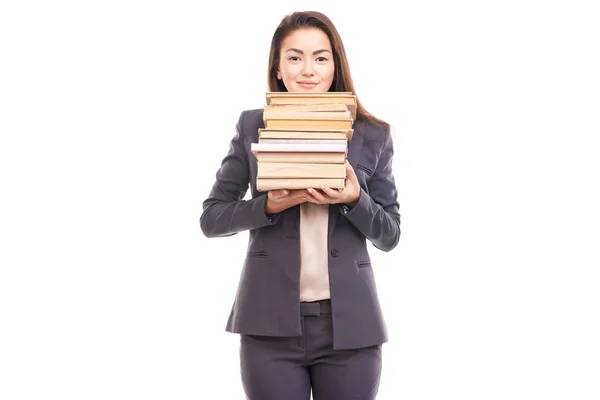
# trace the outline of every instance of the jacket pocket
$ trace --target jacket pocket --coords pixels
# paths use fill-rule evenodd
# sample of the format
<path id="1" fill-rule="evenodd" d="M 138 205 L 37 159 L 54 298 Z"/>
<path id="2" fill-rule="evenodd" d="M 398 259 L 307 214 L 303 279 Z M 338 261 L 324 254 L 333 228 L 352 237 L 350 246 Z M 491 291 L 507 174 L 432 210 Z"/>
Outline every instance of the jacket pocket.
<path id="1" fill-rule="evenodd" d="M 268 255 L 268 253 L 264 251 L 248 251 L 246 255 L 248 257 L 266 258 Z"/>
<path id="2" fill-rule="evenodd" d="M 360 268 L 364 268 L 371 267 L 371 262 L 369 261 L 361 261 L 357 262 L 357 267 Z"/>

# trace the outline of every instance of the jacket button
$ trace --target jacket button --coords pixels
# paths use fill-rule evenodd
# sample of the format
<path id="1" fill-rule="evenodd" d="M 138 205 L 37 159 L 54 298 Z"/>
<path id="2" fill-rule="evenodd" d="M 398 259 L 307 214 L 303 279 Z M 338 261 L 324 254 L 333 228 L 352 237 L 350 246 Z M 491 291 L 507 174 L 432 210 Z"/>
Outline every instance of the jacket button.
<path id="1" fill-rule="evenodd" d="M 330 253 L 333 258 L 334 256 L 334 258 L 338 256 L 339 254 L 338 250 L 336 249 L 332 249 Z"/>

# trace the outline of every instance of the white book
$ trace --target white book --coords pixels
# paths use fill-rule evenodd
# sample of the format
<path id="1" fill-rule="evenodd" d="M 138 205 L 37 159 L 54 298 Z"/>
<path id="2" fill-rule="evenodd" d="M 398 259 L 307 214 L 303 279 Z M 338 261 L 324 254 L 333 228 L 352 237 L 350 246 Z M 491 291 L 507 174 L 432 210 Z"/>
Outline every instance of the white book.
<path id="1" fill-rule="evenodd" d="M 262 152 L 346 152 L 347 148 L 347 144 L 300 144 L 278 143 L 251 143 L 251 153 Z"/>
<path id="2" fill-rule="evenodd" d="M 259 138 L 258 143 L 268 143 L 291 144 L 336 144 L 347 145 L 347 139 L 297 139 L 275 138 Z"/>

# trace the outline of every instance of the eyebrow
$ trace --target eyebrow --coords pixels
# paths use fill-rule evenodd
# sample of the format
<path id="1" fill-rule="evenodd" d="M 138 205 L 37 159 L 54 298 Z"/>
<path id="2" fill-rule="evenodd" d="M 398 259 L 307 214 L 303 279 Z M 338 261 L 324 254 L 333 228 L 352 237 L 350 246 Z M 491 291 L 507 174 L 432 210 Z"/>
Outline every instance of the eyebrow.
<path id="1" fill-rule="evenodd" d="M 315 55 L 326 52 L 331 53 L 329 50 L 325 49 L 321 49 L 313 52 L 313 55 Z M 296 52 L 300 54 L 304 54 L 305 53 L 301 50 L 294 48 L 289 48 L 291 49 L 287 49 L 286 52 L 291 51 L 292 51 Z"/>

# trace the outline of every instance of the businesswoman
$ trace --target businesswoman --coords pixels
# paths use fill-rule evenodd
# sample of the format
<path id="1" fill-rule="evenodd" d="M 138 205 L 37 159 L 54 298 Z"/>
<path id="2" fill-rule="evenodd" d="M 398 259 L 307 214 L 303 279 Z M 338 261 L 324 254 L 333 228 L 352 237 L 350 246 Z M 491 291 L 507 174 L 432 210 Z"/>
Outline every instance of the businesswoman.
<path id="1" fill-rule="evenodd" d="M 264 128 L 262 109 L 242 111 L 228 151 L 216 173 L 216 180 L 203 206 L 200 226 L 206 237 L 222 237 L 249 230 L 249 241 L 237 292 L 226 327 L 227 331 L 240 334 L 241 378 L 247 398 L 255 400 L 309 400 L 311 389 L 315 400 L 375 399 L 378 392 L 382 361 L 382 344 L 388 340 L 386 327 L 379 303 L 373 270 L 365 240 L 387 253 L 397 245 L 400 235 L 400 219 L 396 188 L 392 170 L 393 148 L 389 125 L 366 112 L 359 102 L 352 140 L 348 147 L 345 188 L 341 191 L 325 187 L 299 190 L 280 190 L 263 193 L 256 190 L 257 160 L 250 150 L 252 142 L 258 142 L 258 128 Z M 272 39 L 268 69 L 269 91 L 310 92 L 345 91 L 355 92 L 342 40 L 329 18 L 318 12 L 295 12 L 283 18 Z M 243 200 L 249 187 L 252 195 L 250 200 Z"/>

